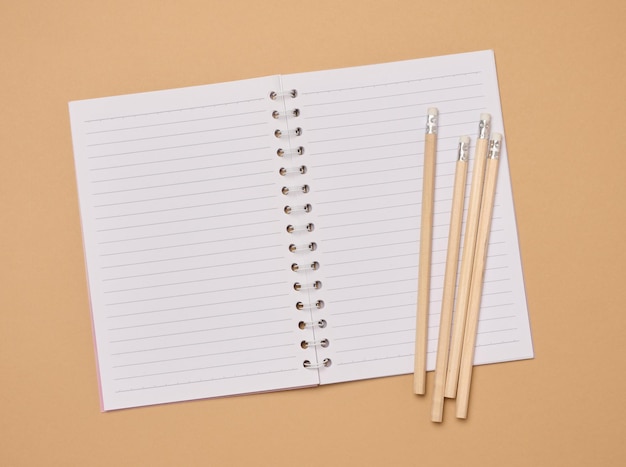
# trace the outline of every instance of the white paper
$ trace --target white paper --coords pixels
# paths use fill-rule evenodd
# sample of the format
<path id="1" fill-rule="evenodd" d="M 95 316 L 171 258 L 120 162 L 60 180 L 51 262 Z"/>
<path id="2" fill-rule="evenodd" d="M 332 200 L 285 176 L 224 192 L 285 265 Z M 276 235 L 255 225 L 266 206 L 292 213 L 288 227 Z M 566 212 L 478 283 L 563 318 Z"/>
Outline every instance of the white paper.
<path id="1" fill-rule="evenodd" d="M 427 107 L 439 108 L 428 369 L 434 369 L 457 143 L 461 134 L 475 138 L 480 113 L 492 113 L 492 130 L 504 133 L 493 54 L 488 51 L 360 67 L 271 77 L 181 89 L 72 102 L 70 109 L 85 250 L 103 406 L 104 410 L 184 400 L 281 389 L 409 373 L 413 371 L 424 133 Z M 506 151 L 503 147 L 484 287 L 475 359 L 477 364 L 531 358 L 532 348 Z M 297 97 L 269 99 L 269 91 L 297 89 Z M 313 262 L 319 263 L 319 270 L 305 270 Z M 281 167 L 292 172 L 280 176 Z M 288 223 L 297 229 L 288 234 Z M 300 209 L 309 203 L 311 212 Z M 312 233 L 303 227 L 314 224 Z"/>
<path id="2" fill-rule="evenodd" d="M 322 280 L 328 286 L 324 291 L 330 346 L 322 354 L 332 359 L 333 366 L 320 371 L 322 383 L 409 373 L 413 371 L 424 138 L 427 108 L 438 107 L 439 119 L 428 353 L 427 367 L 434 370 L 457 146 L 460 135 L 469 135 L 475 141 L 480 113 L 492 114 L 492 130 L 504 133 L 493 54 L 489 51 L 427 59 L 301 74 L 283 77 L 284 87 L 299 89 L 313 200 Z M 533 356 L 506 152 L 504 148 L 502 154 L 475 356 L 476 364 L 528 358 Z M 470 172 L 467 189 L 469 196 Z"/>
<path id="3" fill-rule="evenodd" d="M 303 368 L 297 316 L 290 307 L 291 287 L 277 158 L 270 148 L 273 119 L 267 93 L 280 84 L 275 77 L 242 82 L 71 103 L 71 113 L 84 239 L 104 410 L 108 409 L 317 384 L 317 373 Z"/>

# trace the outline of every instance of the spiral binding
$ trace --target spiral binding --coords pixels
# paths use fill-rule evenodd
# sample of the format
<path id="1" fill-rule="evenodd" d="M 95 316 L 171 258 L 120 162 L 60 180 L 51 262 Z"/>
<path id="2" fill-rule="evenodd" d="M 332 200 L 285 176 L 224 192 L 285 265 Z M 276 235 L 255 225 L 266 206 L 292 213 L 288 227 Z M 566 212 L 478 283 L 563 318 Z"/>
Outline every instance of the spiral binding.
<path id="1" fill-rule="evenodd" d="M 303 264 L 293 263 L 291 266 L 292 271 L 297 272 L 311 270 L 315 270 L 319 269 L 319 263 L 316 261 L 314 261 L 308 264 Z"/>
<path id="2" fill-rule="evenodd" d="M 276 126 L 273 134 L 276 139 L 284 142 L 276 151 L 276 156 L 285 159 L 285 163 L 279 170 L 279 175 L 290 181 L 281 187 L 281 193 L 289 198 L 298 198 L 309 194 L 310 188 L 306 183 L 290 182 L 298 177 L 307 173 L 307 166 L 295 161 L 305 154 L 305 146 L 292 144 L 293 139 L 302 136 L 304 130 L 299 126 L 289 128 L 289 120 L 300 117 L 301 113 L 299 108 L 291 106 L 292 101 L 298 97 L 298 92 L 295 88 L 287 91 L 271 91 L 268 95 L 270 100 L 280 103 L 281 110 L 272 110 L 271 117 L 276 120 Z M 298 293 L 303 293 L 307 297 L 314 291 L 319 291 L 322 287 L 322 282 L 310 276 L 320 269 L 320 264 L 317 260 L 303 261 L 298 261 L 291 264 L 291 271 L 295 274 L 299 275 L 299 279 L 293 282 L 293 289 Z M 286 232 L 299 238 L 303 236 L 310 236 L 315 230 L 314 223 L 305 221 L 301 222 L 287 223 Z M 317 242 L 305 240 L 301 243 L 295 242 L 289 244 L 288 249 L 293 254 L 309 254 L 317 251 Z M 309 312 L 312 316 L 317 311 L 323 309 L 325 305 L 324 300 L 319 299 L 309 302 L 304 300 L 295 302 L 295 310 Z M 283 212 L 290 216 L 304 216 L 311 212 L 313 208 L 310 203 L 296 205 L 290 204 L 284 205 Z M 325 329 L 328 323 L 325 319 L 313 319 L 309 321 L 302 320 L 297 324 L 300 330 L 311 329 L 315 336 L 315 330 Z M 330 345 L 330 340 L 324 337 L 311 340 L 301 340 L 301 349 L 315 348 L 319 350 L 326 348 Z M 328 358 L 323 358 L 320 363 L 313 363 L 309 360 L 303 360 L 303 366 L 308 369 L 318 369 L 330 366 L 332 361 Z"/>
<path id="3" fill-rule="evenodd" d="M 282 167 L 279 170 L 279 174 L 283 176 L 293 175 L 304 174 L 307 172 L 307 167 L 304 165 L 302 165 L 298 167 L 292 167 L 288 168 Z"/>
<path id="4" fill-rule="evenodd" d="M 276 129 L 274 132 L 274 136 L 277 138 L 282 138 L 283 136 L 287 136 L 291 135 L 298 136 L 302 135 L 303 130 L 299 127 L 295 128 L 297 129 L 284 131 L 285 130 Z"/>
<path id="5" fill-rule="evenodd" d="M 300 282 L 296 282 L 293 284 L 294 290 L 300 291 L 317 289 L 321 289 L 322 287 L 322 282 L 320 281 L 314 281 L 313 283 L 307 284 L 301 284 Z"/>
<path id="6" fill-rule="evenodd" d="M 321 319 L 317 321 L 301 321 L 298 323 L 298 327 L 303 330 L 307 328 L 308 327 L 314 327 L 316 326 L 320 328 L 324 328 L 328 325 L 327 324 L 326 320 L 322 319 Z"/>
<path id="7" fill-rule="evenodd" d="M 281 92 L 271 91 L 269 94 L 270 99 L 275 100 L 280 99 L 278 98 L 283 98 L 283 99 L 287 97 L 296 98 L 298 94 L 297 90 L 295 89 L 291 89 L 293 90 L 285 91 L 279 91 Z"/>
<path id="8" fill-rule="evenodd" d="M 300 192 L 303 193 L 307 193 L 310 191 L 310 187 L 306 184 L 304 184 L 300 186 L 286 186 L 282 187 L 282 191 L 283 195 L 295 194 Z"/>
<path id="9" fill-rule="evenodd" d="M 306 368 L 313 369 L 317 369 L 325 367 L 329 367 L 332 363 L 330 358 L 324 358 L 322 362 L 323 363 L 314 364 L 312 363 L 308 360 L 304 360 L 303 365 Z"/>
<path id="10" fill-rule="evenodd" d="M 322 339 L 318 341 L 307 341 L 305 340 L 301 341 L 301 348 L 306 349 L 310 347 L 318 346 L 323 348 L 327 348 L 330 344 L 330 341 L 327 339 Z"/>
<path id="11" fill-rule="evenodd" d="M 289 251 L 293 253 L 306 252 L 306 250 L 313 251 L 317 250 L 317 244 L 314 242 L 310 242 L 309 244 L 303 245 L 290 244 L 288 248 L 289 248 Z"/>
<path id="12" fill-rule="evenodd" d="M 305 150 L 303 146 L 298 146 L 297 148 L 293 149 L 289 149 L 285 150 L 284 148 L 278 148 L 276 152 L 276 153 L 279 157 L 290 156 L 298 156 L 303 155 Z"/>
<path id="13" fill-rule="evenodd" d="M 313 223 L 309 223 L 305 225 L 296 226 L 292 225 L 291 224 L 287 225 L 286 229 L 288 233 L 301 232 L 312 232 L 315 228 Z"/>
<path id="14" fill-rule="evenodd" d="M 310 310 L 319 309 L 317 310 L 324 308 L 325 304 L 323 300 L 317 300 L 317 301 L 313 303 L 305 304 L 304 303 L 300 301 L 296 302 L 296 309 L 299 310 Z"/>
<path id="15" fill-rule="evenodd" d="M 308 204 L 298 206 L 294 206 L 286 205 L 284 208 L 284 212 L 287 214 L 297 213 L 300 212 L 306 213 L 311 212 L 312 208 L 312 205 L 307 203 Z"/>

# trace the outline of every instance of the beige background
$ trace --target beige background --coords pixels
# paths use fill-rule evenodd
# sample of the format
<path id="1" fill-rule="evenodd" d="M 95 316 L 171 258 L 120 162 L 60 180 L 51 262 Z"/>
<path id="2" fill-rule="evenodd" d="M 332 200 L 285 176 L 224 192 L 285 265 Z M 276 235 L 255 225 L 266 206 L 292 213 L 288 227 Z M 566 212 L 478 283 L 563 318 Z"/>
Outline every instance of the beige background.
<path id="1" fill-rule="evenodd" d="M 232 0 L 164 1 L 70 1 L 0 0 L 0 462 L 1 466 L 322 465 L 612 466 L 626 463 L 625 351 L 626 193 L 626 79 L 626 3 L 621 0 L 502 1 L 274 1 Z M 100 413 L 67 107 L 69 100 L 218 82 L 279 73 L 293 73 L 479 50 L 495 49 L 536 356 L 534 360 L 476 368 L 469 421 L 458 422 L 449 403 L 443 425 L 429 422 L 430 399 L 411 395 L 411 375 L 316 388 Z"/>

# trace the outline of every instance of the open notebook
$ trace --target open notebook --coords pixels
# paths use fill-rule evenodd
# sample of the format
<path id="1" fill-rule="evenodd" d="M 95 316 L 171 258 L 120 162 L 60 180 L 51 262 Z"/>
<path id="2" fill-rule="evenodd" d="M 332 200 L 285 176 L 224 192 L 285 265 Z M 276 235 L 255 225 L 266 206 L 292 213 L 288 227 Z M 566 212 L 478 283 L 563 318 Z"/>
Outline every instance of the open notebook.
<path id="1" fill-rule="evenodd" d="M 70 111 L 80 206 L 103 410 L 331 383 L 410 373 L 413 369 L 424 125 L 427 107 L 439 108 L 439 148 L 437 158 L 430 328 L 428 366 L 433 369 L 458 136 L 468 134 L 475 138 L 480 112 L 492 113 L 492 130 L 502 132 L 503 128 L 494 57 L 491 51 L 471 53 L 343 69 L 267 77 L 225 83 L 71 102 Z M 479 364 L 533 357 L 506 152 L 503 148 L 475 360 Z"/>

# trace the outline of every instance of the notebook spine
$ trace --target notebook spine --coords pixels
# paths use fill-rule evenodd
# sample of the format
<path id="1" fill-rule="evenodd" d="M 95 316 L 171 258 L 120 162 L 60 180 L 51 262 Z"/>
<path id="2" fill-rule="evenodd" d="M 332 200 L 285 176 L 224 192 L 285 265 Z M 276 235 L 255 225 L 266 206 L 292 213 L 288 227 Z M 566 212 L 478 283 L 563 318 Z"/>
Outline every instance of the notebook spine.
<path id="1" fill-rule="evenodd" d="M 285 91 L 271 91 L 268 98 L 275 102 L 275 108 L 271 113 L 276 125 L 273 135 L 280 142 L 274 154 L 283 161 L 278 172 L 281 182 L 281 194 L 286 198 L 283 211 L 286 216 L 285 229 L 290 238 L 287 248 L 293 258 L 290 268 L 293 291 L 300 296 L 293 304 L 294 312 L 301 314 L 302 318 L 297 323 L 297 328 L 301 331 L 308 331 L 306 335 L 313 338 L 302 339 L 299 344 L 301 349 L 309 351 L 302 361 L 303 367 L 309 369 L 320 369 L 331 365 L 331 359 L 324 357 L 323 352 L 331 343 L 328 336 L 322 335 L 329 322 L 320 315 L 325 303 L 320 295 L 323 285 L 317 276 L 321 265 L 315 256 L 319 246 L 315 240 L 315 224 L 310 219 L 313 206 L 307 198 L 311 188 L 305 181 L 308 170 L 306 165 L 305 146 L 299 143 L 304 130 L 298 125 L 301 112 L 297 105 L 298 91 L 293 89 Z M 311 360 L 311 355 L 315 355 L 315 361 Z"/>

